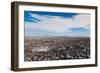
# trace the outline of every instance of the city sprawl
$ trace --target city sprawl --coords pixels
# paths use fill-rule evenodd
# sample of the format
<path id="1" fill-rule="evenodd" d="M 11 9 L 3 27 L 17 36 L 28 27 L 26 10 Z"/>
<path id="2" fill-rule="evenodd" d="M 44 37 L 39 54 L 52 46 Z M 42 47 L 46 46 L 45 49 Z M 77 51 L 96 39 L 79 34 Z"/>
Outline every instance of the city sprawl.
<path id="1" fill-rule="evenodd" d="M 26 37 L 25 35 L 24 48 L 24 61 L 45 61 L 58 60 L 62 60 L 77 59 L 86 59 L 90 58 L 90 38 L 88 37 L 62 37 L 64 36 L 58 37 Z"/>

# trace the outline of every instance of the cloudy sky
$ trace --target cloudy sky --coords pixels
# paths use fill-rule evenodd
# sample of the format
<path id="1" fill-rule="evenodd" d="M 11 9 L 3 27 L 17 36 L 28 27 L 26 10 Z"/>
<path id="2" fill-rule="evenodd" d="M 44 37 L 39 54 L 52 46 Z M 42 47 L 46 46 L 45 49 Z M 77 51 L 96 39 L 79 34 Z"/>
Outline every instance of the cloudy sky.
<path id="1" fill-rule="evenodd" d="M 38 11 L 40 12 L 36 11 L 24 11 L 24 17 L 25 31 L 25 35 L 28 36 L 65 36 L 78 37 L 76 36 L 81 37 L 89 37 L 90 35 L 90 14 L 82 13 L 69 13 L 53 12 L 42 12 Z"/>

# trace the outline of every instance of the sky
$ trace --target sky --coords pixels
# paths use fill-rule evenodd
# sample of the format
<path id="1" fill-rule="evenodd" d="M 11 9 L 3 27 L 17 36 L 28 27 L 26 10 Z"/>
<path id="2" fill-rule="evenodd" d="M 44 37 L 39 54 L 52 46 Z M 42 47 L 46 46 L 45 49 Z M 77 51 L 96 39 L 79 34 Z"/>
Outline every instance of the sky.
<path id="1" fill-rule="evenodd" d="M 25 36 L 64 36 L 79 37 L 90 37 L 90 14 L 86 13 L 73 13 L 69 12 L 71 13 L 65 12 L 50 12 L 34 11 L 24 11 L 24 22 Z"/>

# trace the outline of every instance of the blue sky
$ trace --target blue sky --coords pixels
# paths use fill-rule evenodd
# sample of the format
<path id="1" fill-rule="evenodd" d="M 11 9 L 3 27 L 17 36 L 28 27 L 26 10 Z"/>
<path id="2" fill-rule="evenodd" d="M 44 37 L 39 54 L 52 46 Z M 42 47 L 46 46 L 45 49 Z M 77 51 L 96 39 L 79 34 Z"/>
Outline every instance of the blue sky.
<path id="1" fill-rule="evenodd" d="M 24 16 L 25 32 L 25 36 L 65 36 L 78 37 L 76 36 L 81 37 L 89 37 L 90 35 L 90 14 L 82 13 L 69 13 L 65 12 L 67 13 L 59 12 L 50 12 L 34 11 L 24 11 Z"/>

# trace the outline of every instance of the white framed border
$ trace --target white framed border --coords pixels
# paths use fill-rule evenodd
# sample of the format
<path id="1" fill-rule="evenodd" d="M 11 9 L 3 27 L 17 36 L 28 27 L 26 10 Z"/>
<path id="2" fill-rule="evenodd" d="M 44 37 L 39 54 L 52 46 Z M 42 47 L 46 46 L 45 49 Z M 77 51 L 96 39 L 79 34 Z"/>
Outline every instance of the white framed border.
<path id="1" fill-rule="evenodd" d="M 95 47 L 95 43 L 96 45 L 95 40 L 95 36 L 96 38 L 95 33 L 95 11 L 94 9 L 90 9 L 76 8 L 69 8 L 65 7 L 67 8 L 60 7 L 56 7 L 40 6 L 34 6 L 36 5 L 31 6 L 25 5 L 26 6 L 22 5 L 19 5 L 19 10 L 18 14 L 19 12 L 19 16 L 18 20 L 19 18 L 19 24 L 18 22 L 19 28 L 19 37 L 18 35 L 19 41 L 18 43 L 19 47 L 18 45 L 19 51 L 17 52 L 19 52 L 18 56 L 19 60 L 18 58 L 19 66 L 19 68 L 28 68 L 43 67 L 58 66 L 62 66 L 67 65 L 65 66 L 69 65 L 68 66 L 74 65 L 78 65 L 91 64 L 95 64 L 95 50 L 96 52 Z M 24 62 L 24 10 L 35 11 L 41 11 L 56 12 L 67 12 L 82 13 L 89 13 L 91 14 L 90 23 L 91 24 L 90 27 L 91 32 L 90 30 L 91 41 L 90 39 L 91 43 L 90 42 L 91 46 L 90 44 L 91 49 L 90 47 L 91 53 L 90 51 L 91 58 L 89 59 L 85 59 L 69 60 L 65 60 L 49 61 L 38 61 L 28 62 Z"/>

